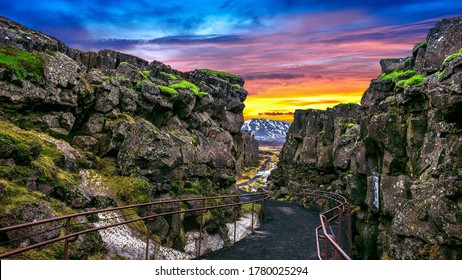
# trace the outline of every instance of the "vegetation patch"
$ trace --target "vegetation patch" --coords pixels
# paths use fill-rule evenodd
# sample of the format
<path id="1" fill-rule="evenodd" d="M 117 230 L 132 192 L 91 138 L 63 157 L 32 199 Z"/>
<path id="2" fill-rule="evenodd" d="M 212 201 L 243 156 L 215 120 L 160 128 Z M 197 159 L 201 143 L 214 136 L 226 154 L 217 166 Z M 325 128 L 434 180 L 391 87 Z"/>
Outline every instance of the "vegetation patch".
<path id="1" fill-rule="evenodd" d="M 220 78 L 229 80 L 230 79 L 240 79 L 240 77 L 226 72 L 217 71 L 206 69 L 201 69 L 200 72 L 209 74 L 209 75 L 218 77 Z"/>
<path id="2" fill-rule="evenodd" d="M 427 40 L 425 40 L 419 43 L 414 46 L 413 51 L 414 52 L 423 47 L 427 46 Z"/>
<path id="3" fill-rule="evenodd" d="M 382 80 L 392 81 L 396 83 L 397 82 L 403 79 L 408 79 L 416 75 L 416 73 L 414 70 L 410 70 L 404 71 L 398 70 L 400 71 L 394 71 L 390 73 L 386 74 L 386 73 L 381 74 L 378 78 Z"/>
<path id="4" fill-rule="evenodd" d="M 355 124 L 353 123 L 347 123 L 344 125 L 348 128 L 351 128 L 355 126 Z"/>
<path id="5" fill-rule="evenodd" d="M 161 92 L 166 93 L 173 95 L 177 95 L 178 93 L 175 89 L 167 86 L 158 85 L 157 87 L 159 88 Z"/>
<path id="6" fill-rule="evenodd" d="M 460 49 L 459 50 L 459 51 L 453 54 L 452 54 L 445 58 L 445 61 L 444 59 L 443 64 L 449 63 L 450 62 L 456 59 L 460 56 L 462 55 L 462 48 Z"/>
<path id="7" fill-rule="evenodd" d="M 192 83 L 185 80 L 181 80 L 180 82 L 170 85 L 170 88 L 175 89 L 183 89 L 192 91 L 196 96 L 203 96 L 209 94 L 206 92 L 201 92 L 199 87 Z"/>
<path id="8" fill-rule="evenodd" d="M 425 77 L 421 75 L 415 75 L 410 78 L 405 80 L 403 80 L 399 81 L 396 85 L 398 87 L 405 88 L 409 86 L 421 87 L 422 86 L 425 79 Z"/>
<path id="9" fill-rule="evenodd" d="M 0 66 L 8 68 L 13 70 L 19 79 L 27 77 L 29 74 L 33 76 L 38 83 L 44 75 L 44 64 L 45 60 L 43 56 L 39 55 L 29 52 L 25 51 L 9 46 L 0 47 Z"/>
<path id="10" fill-rule="evenodd" d="M 178 80 L 178 77 L 175 75 L 171 73 L 168 73 L 161 71 L 160 74 L 167 77 L 172 80 Z"/>
<path id="11" fill-rule="evenodd" d="M 147 70 L 143 71 L 138 72 L 142 75 L 143 79 L 148 79 L 151 74 L 151 71 Z"/>
<path id="12" fill-rule="evenodd" d="M 247 213 L 252 212 L 252 203 L 246 203 L 241 206 L 241 214 L 243 214 Z M 260 204 L 255 203 L 253 206 L 253 212 L 258 213 L 260 212 L 261 206 Z"/>

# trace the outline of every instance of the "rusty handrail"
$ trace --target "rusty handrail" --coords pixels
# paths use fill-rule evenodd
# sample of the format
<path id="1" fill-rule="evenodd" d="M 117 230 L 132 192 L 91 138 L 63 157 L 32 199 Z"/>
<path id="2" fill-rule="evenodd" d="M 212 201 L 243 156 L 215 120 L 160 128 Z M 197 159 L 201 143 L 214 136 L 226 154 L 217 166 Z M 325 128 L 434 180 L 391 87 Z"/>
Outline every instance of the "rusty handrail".
<path id="1" fill-rule="evenodd" d="M 62 221 L 66 221 L 66 231 L 64 235 L 20 248 L 16 249 L 0 254 L 0 259 L 2 259 L 27 251 L 43 246 L 65 240 L 64 249 L 64 258 L 67 259 L 68 255 L 68 242 L 74 242 L 79 235 L 102 230 L 109 228 L 123 225 L 141 221 L 148 221 L 154 218 L 169 215 L 193 212 L 203 212 L 209 210 L 229 207 L 233 207 L 234 215 L 234 224 L 236 224 L 236 209 L 244 204 L 259 203 L 263 206 L 260 209 L 260 215 L 263 216 L 264 206 L 268 197 L 267 191 L 262 192 L 247 194 L 219 196 L 207 197 L 202 197 L 168 200 L 162 200 L 145 203 L 129 205 L 117 207 L 112 207 L 96 210 L 88 211 L 25 223 L 6 227 L 0 228 L 0 232 L 6 232 L 14 230 L 22 229 L 44 224 Z M 148 205 L 148 215 L 134 219 L 118 222 L 103 226 L 96 227 L 75 232 L 69 232 L 69 228 L 70 220 L 74 218 L 91 215 L 133 208 L 144 207 Z M 151 214 L 150 211 L 152 205 L 167 204 L 172 204 L 192 201 L 203 201 L 202 207 Z M 231 203 L 224 201 L 224 204 L 209 206 L 205 206 L 205 201 L 214 200 L 221 200 L 235 198 L 241 198 L 250 196 L 250 200 L 245 202 L 241 200 L 238 202 Z M 146 259 L 148 259 L 149 241 L 149 232 L 146 241 Z M 200 242 L 203 237 L 200 237 L 199 242 L 198 255 L 200 255 Z M 202 229 L 202 217 L 200 226 Z M 252 211 L 252 221 L 254 214 Z M 234 243 L 236 240 L 234 236 Z"/>
<path id="2" fill-rule="evenodd" d="M 332 259 L 336 260 L 342 258 L 342 259 L 351 260 L 351 250 L 352 246 L 350 206 L 346 198 L 337 193 L 322 191 L 317 191 L 310 193 L 302 193 L 302 194 L 314 199 L 323 198 L 331 202 L 335 203 L 335 206 L 319 214 L 320 220 L 320 225 L 316 229 L 317 253 L 319 260 L 326 259 L 331 259 L 329 252 L 332 247 Z M 344 217 L 347 217 L 347 230 L 346 234 L 348 238 L 348 248 L 349 254 L 345 252 L 345 251 L 342 247 L 343 221 Z M 329 233 L 328 227 L 330 229 L 332 224 L 337 224 L 338 228 L 338 234 Z M 322 239 L 324 242 L 324 246 L 323 250 L 321 244 Z M 324 259 L 322 253 L 323 253 L 324 251 Z"/>

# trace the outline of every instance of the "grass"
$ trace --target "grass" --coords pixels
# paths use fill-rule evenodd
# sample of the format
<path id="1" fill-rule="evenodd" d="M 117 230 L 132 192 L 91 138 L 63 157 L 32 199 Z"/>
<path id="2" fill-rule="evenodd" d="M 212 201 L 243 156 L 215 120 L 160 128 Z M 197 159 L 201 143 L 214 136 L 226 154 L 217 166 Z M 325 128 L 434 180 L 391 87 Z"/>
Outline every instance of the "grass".
<path id="1" fill-rule="evenodd" d="M 200 72 L 210 74 L 208 75 L 216 76 L 220 78 L 229 80 L 230 79 L 240 79 L 240 77 L 226 72 L 217 71 L 206 69 L 201 69 Z"/>
<path id="2" fill-rule="evenodd" d="M 25 51 L 9 46 L 4 46 L 0 48 L 0 66 L 8 68 L 14 71 L 18 79 L 26 78 L 30 73 L 38 83 L 44 75 L 44 64 L 45 60 L 43 56 L 35 54 Z"/>
<path id="3" fill-rule="evenodd" d="M 192 91 L 196 96 L 203 96 L 209 94 L 206 92 L 201 92 L 199 87 L 192 83 L 185 80 L 181 80 L 180 82 L 170 85 L 169 87 L 176 90 L 177 89 L 183 89 Z"/>
<path id="4" fill-rule="evenodd" d="M 252 203 L 246 203 L 241 206 L 241 214 L 243 214 L 248 213 L 252 211 Z M 254 212 L 259 213 L 260 211 L 261 205 L 256 203 L 254 205 Z"/>

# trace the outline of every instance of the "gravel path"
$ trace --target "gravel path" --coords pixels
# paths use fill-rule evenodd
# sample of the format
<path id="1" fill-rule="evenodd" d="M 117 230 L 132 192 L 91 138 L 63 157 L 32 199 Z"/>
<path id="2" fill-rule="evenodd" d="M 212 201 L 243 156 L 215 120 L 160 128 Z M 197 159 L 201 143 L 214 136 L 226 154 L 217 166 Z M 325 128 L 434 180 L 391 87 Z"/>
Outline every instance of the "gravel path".
<path id="1" fill-rule="evenodd" d="M 273 201 L 268 201 L 268 219 L 261 228 L 255 230 L 253 234 L 231 246 L 211 253 L 203 256 L 199 259 L 210 259 L 225 260 L 229 259 L 244 260 L 284 260 L 317 259 L 316 250 L 315 233 L 315 229 L 319 224 L 319 217 L 316 210 L 302 208 L 296 203 Z"/>

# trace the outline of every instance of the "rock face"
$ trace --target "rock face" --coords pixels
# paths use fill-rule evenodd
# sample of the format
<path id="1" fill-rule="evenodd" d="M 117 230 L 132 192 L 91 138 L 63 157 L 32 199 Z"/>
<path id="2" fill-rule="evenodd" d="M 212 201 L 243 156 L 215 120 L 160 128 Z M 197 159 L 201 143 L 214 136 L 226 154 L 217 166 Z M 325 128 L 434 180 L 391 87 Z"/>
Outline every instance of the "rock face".
<path id="1" fill-rule="evenodd" d="M 370 259 L 462 259 L 462 243 L 462 56 L 460 50 L 462 46 L 462 18 L 441 20 L 430 31 L 426 40 L 415 47 L 411 57 L 403 59 L 389 59 L 381 61 L 383 74 L 373 80 L 363 96 L 360 105 L 340 105 L 326 111 L 307 110 L 296 111 L 294 121 L 287 135 L 287 141 L 282 150 L 277 171 L 273 171 L 271 188 L 274 196 L 294 197 L 300 189 L 318 190 L 322 189 L 342 192 L 349 197 L 353 205 L 353 226 L 356 257 Z M 379 177 L 379 198 L 378 209 L 373 202 L 373 176 Z"/>
<path id="2" fill-rule="evenodd" d="M 259 164 L 259 144 L 258 142 L 252 135 L 249 131 L 242 131 L 243 141 L 243 160 L 242 167 L 246 167 L 255 166 Z"/>
<path id="3" fill-rule="evenodd" d="M 68 47 L 62 42 L 43 33 L 31 30 L 6 18 L 0 17 L 0 55 L 8 59 L 0 61 L 0 177 L 1 195 L 12 194 L 12 189 L 36 191 L 59 200 L 74 209 L 112 206 L 116 204 L 142 203 L 163 196 L 182 197 L 190 195 L 213 195 L 234 193 L 233 185 L 242 160 L 249 162 L 242 154 L 244 143 L 253 148 L 251 141 L 244 142 L 240 128 L 244 122 L 242 112 L 247 92 L 243 89 L 244 81 L 239 77 L 226 73 L 204 69 L 183 73 L 156 61 L 149 63 L 143 59 L 109 50 L 103 50 L 97 53 L 79 51 Z M 13 199 L 3 199 L 1 222 L 8 223 L 15 214 Z M 27 197 L 32 200 L 41 200 L 35 194 Z"/>

